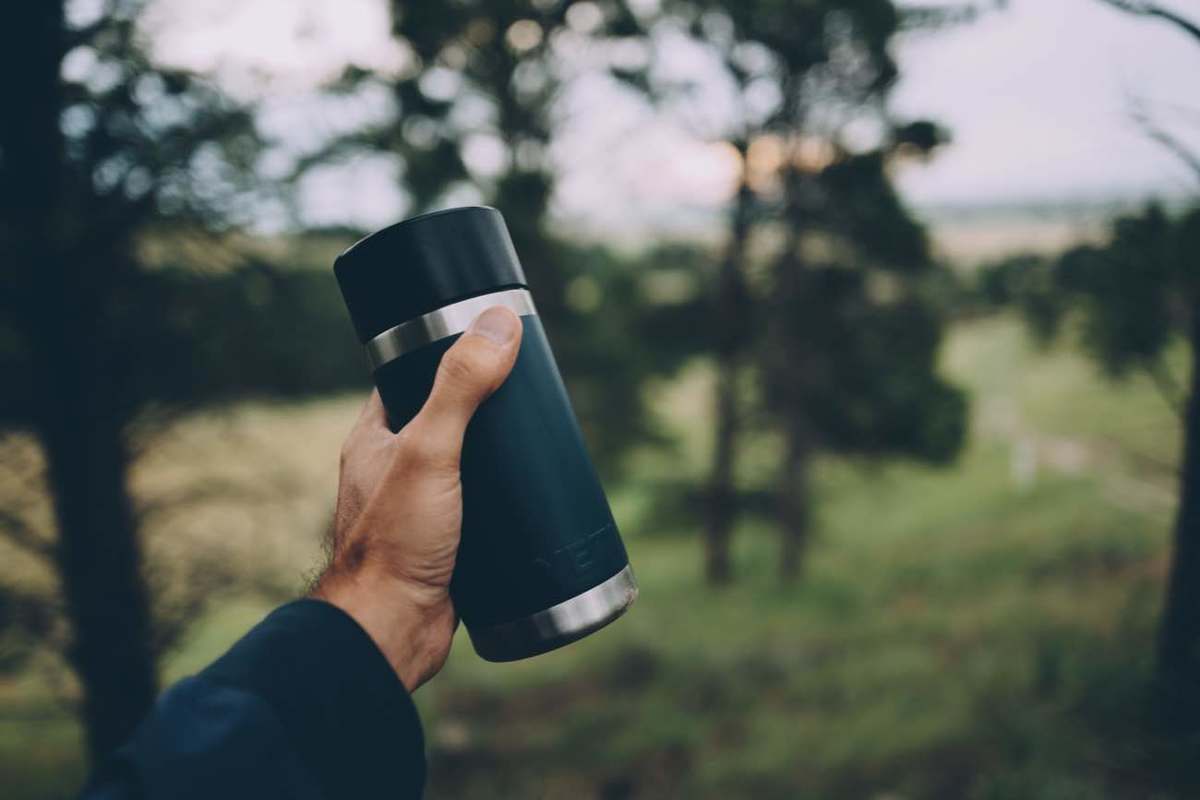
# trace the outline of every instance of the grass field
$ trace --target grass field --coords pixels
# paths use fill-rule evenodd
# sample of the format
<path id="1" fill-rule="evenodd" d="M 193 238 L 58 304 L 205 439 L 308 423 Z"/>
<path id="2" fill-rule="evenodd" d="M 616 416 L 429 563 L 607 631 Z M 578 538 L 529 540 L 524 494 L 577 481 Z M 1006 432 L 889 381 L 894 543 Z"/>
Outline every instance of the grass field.
<path id="1" fill-rule="evenodd" d="M 905 464 L 872 466 L 829 460 L 817 469 L 818 527 L 801 584 L 784 588 L 774 579 L 775 536 L 763 522 L 746 522 L 736 540 L 738 583 L 715 593 L 699 580 L 700 549 L 692 530 L 651 528 L 645 484 L 654 477 L 700 468 L 707 443 L 687 431 L 702 430 L 707 372 L 699 366 L 657 394 L 684 436 L 679 453 L 644 455 L 613 495 L 643 592 L 628 616 L 607 630 L 565 650 L 506 666 L 478 660 L 462 633 L 444 673 L 418 693 L 430 747 L 430 797 L 645 798 L 674 797 L 821 798 L 1182 798 L 1196 795 L 1195 747 L 1160 736 L 1145 709 L 1153 628 L 1165 568 L 1178 432 L 1172 414 L 1147 381 L 1109 384 L 1069 348 L 1037 353 L 1012 319 L 990 319 L 961 324 L 947 343 L 944 369 L 973 392 L 973 440 L 956 465 L 940 470 Z M 225 540 L 239 556 L 257 553 L 242 540 L 256 530 L 264 567 L 296 586 L 317 557 L 317 540 L 333 489 L 333 454 L 359 400 L 348 399 L 281 408 L 250 406 L 190 421 L 155 457 L 176 467 L 139 472 L 140 488 L 151 494 L 197 478 L 232 481 L 264 460 L 273 464 L 275 496 L 241 499 L 240 511 L 202 505 L 152 536 L 187 529 L 186 542 Z M 79 739 L 72 719 L 45 678 L 46 668 L 0 682 L 0 785 L 6 798 L 67 797 L 80 780 Z M 169 678 L 195 671 L 270 608 L 265 599 L 223 594 L 165 664 Z M 762 440 L 746 458 L 747 475 L 769 467 L 772 442 Z M 224 432 L 220 449 L 208 444 L 216 426 Z"/>

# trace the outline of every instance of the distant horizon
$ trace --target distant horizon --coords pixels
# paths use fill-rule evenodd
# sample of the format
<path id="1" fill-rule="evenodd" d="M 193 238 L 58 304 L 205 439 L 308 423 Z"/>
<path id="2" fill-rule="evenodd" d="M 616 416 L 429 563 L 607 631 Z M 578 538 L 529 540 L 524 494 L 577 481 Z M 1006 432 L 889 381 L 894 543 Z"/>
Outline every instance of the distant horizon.
<path id="1" fill-rule="evenodd" d="M 915 218 L 927 227 L 935 255 L 961 268 L 971 268 L 982 263 L 1021 253 L 1053 254 L 1080 243 L 1098 241 L 1106 235 L 1113 217 L 1142 210 L 1149 202 L 1159 202 L 1171 212 L 1180 212 L 1194 202 L 1192 195 L 1167 196 L 1151 193 L 1140 195 L 1014 199 L 922 204 L 907 202 Z M 606 228 L 585 217 L 566 217 L 560 214 L 551 215 L 550 223 L 561 233 L 584 244 L 601 244 L 632 253 L 666 241 L 684 241 L 719 248 L 727 235 L 720 208 L 691 206 L 664 210 L 659 214 L 619 228 Z M 307 234 L 358 237 L 410 216 L 405 214 L 375 227 L 338 223 L 270 234 L 287 239 Z"/>

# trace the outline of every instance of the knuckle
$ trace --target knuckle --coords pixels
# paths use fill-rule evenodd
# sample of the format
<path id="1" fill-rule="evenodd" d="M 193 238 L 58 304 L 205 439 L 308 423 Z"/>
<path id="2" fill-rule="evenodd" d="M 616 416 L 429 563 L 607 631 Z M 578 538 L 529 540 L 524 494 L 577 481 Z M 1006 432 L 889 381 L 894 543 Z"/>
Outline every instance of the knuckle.
<path id="1" fill-rule="evenodd" d="M 457 459 L 448 455 L 445 448 L 439 446 L 432 437 L 420 435 L 418 430 L 417 435 L 409 434 L 405 436 L 393 456 L 395 467 L 402 472 L 419 471 L 434 469 L 458 469 Z"/>
<path id="2" fill-rule="evenodd" d="M 446 352 L 438 369 L 445 379 L 459 384 L 472 382 L 476 379 L 479 372 L 479 360 L 469 347 L 456 347 Z"/>

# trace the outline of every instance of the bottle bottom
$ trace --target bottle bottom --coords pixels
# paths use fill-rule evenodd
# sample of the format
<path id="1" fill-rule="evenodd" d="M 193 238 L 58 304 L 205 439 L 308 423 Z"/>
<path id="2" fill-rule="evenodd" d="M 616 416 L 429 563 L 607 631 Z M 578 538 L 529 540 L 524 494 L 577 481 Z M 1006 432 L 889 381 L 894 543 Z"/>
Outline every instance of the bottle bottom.
<path id="1" fill-rule="evenodd" d="M 530 616 L 493 626 L 468 630 L 475 651 L 486 660 L 496 662 L 513 661 L 547 652 L 578 640 L 604 627 L 622 615 L 637 598 L 638 589 L 631 565 L 626 565 L 620 572 L 589 590 Z"/>

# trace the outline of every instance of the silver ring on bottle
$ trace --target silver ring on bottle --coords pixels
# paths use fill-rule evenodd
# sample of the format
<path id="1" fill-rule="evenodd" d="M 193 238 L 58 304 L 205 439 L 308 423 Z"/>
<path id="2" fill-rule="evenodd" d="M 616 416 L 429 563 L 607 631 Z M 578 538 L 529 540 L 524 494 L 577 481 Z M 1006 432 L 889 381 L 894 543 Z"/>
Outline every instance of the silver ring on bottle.
<path id="1" fill-rule="evenodd" d="M 368 341 L 365 347 L 372 371 L 408 353 L 447 337 L 463 333 L 480 313 L 493 306 L 505 306 L 520 316 L 535 316 L 537 312 L 530 292 L 523 288 L 503 290 L 458 301 L 400 324 L 382 332 Z"/>

